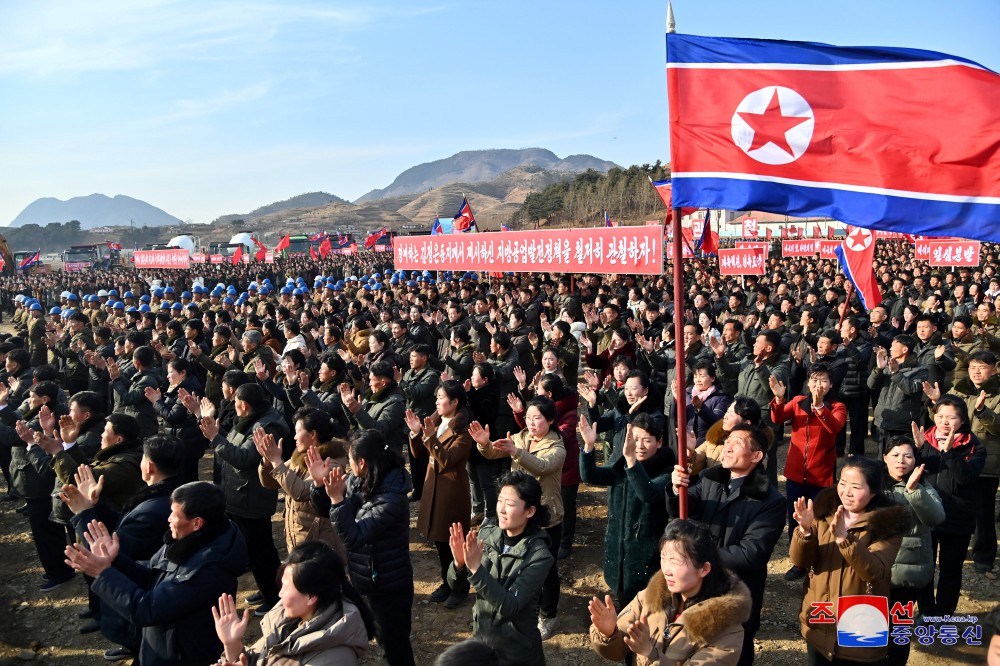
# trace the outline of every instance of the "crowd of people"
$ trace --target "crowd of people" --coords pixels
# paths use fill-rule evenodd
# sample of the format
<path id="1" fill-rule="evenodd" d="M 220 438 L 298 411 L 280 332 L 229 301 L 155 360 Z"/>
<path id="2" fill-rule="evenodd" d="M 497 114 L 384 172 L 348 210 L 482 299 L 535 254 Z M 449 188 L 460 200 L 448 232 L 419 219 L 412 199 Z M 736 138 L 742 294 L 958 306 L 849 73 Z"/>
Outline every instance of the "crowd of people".
<path id="1" fill-rule="evenodd" d="M 580 483 L 608 489 L 603 566 L 606 594 L 589 602 L 591 646 L 605 659 L 643 664 L 752 664 L 771 559 L 783 532 L 789 540 L 787 581 L 802 581 L 801 630 L 808 663 L 908 662 L 909 642 L 889 638 L 887 647 L 841 645 L 834 622 L 817 622 L 817 609 L 836 609 L 840 597 L 875 594 L 919 623 L 955 614 L 964 576 L 990 574 L 997 558 L 996 504 L 1000 463 L 1000 277 L 995 249 L 986 248 L 982 268 L 937 269 L 915 260 L 909 243 L 879 243 L 874 269 L 884 300 L 868 312 L 832 261 L 771 256 L 765 276 L 721 276 L 713 258 L 685 262 L 683 303 L 674 303 L 671 276 L 503 274 L 395 270 L 387 253 L 233 266 L 20 275 L 0 278 L 0 307 L 13 330 L 0 336 L 0 462 L 11 508 L 24 515 L 42 573 L 37 586 L 46 595 L 82 574 L 89 592 L 82 631 L 101 631 L 111 644 L 104 658 L 143 664 L 358 664 L 374 638 L 391 666 L 414 664 L 411 618 L 415 597 L 409 520 L 437 552 L 439 568 L 429 600 L 453 611 L 470 605 L 474 640 L 441 653 L 438 663 L 545 663 L 544 642 L 561 630 L 558 561 L 573 556 Z M 987 646 L 998 627 L 996 613 L 962 638 Z M 242 614 L 235 603 L 239 576 L 250 571 L 256 588 Z M 678 396 L 675 321 L 683 324 L 684 396 Z M 252 646 L 243 641 L 254 615 L 264 635 Z M 285 543 L 275 542 L 271 525 L 279 506 Z M 678 433 L 678 410 L 685 410 L 687 429 Z"/>

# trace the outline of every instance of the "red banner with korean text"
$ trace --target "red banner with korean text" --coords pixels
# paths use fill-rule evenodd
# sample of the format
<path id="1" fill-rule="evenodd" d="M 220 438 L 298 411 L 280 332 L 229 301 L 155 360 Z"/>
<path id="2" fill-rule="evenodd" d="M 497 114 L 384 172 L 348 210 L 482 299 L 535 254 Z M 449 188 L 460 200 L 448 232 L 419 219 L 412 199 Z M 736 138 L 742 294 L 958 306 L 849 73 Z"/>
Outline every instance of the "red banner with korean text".
<path id="1" fill-rule="evenodd" d="M 542 231 L 487 232 L 472 234 L 397 237 L 393 240 L 396 269 L 495 271 L 529 272 L 534 271 L 617 274 L 661 274 L 663 270 L 663 254 L 662 231 L 658 228 L 644 226 L 626 227 L 546 230 Z"/>
<path id="2" fill-rule="evenodd" d="M 195 253 L 191 255 L 191 263 L 206 263 L 207 255 L 203 253 Z"/>
<path id="3" fill-rule="evenodd" d="M 803 257 L 815 255 L 819 250 L 819 241 L 810 239 L 804 239 L 800 240 L 790 240 L 782 241 L 782 257 Z"/>
<path id="4" fill-rule="evenodd" d="M 719 250 L 719 258 L 720 274 L 725 275 L 764 275 L 766 252 L 762 247 L 742 247 L 740 248 L 728 248 Z"/>
<path id="5" fill-rule="evenodd" d="M 157 250 L 135 251 L 133 255 L 134 263 L 136 268 L 161 268 L 186 269 L 190 267 L 190 257 L 187 250 L 183 249 L 174 249 L 170 250 Z"/>
<path id="6" fill-rule="evenodd" d="M 756 248 L 760 248 L 767 254 L 770 244 L 766 242 L 746 241 L 735 241 L 734 246 L 737 249 Z"/>
<path id="7" fill-rule="evenodd" d="M 929 263 L 933 266 L 959 266 L 978 267 L 980 263 L 980 241 L 955 239 L 946 241 L 929 241 Z"/>
<path id="8" fill-rule="evenodd" d="M 835 252 L 836 248 L 842 244 L 842 241 L 838 240 L 819 240 L 817 243 L 819 247 L 819 254 L 821 259 L 837 259 L 837 256 Z"/>
<path id="9" fill-rule="evenodd" d="M 758 220 L 755 216 L 750 218 L 745 218 L 742 222 L 741 234 L 743 238 L 757 238 L 759 234 L 758 225 Z"/>
<path id="10" fill-rule="evenodd" d="M 209 258 L 211 264 L 222 264 L 225 259 L 224 255 L 220 254 L 211 254 Z"/>

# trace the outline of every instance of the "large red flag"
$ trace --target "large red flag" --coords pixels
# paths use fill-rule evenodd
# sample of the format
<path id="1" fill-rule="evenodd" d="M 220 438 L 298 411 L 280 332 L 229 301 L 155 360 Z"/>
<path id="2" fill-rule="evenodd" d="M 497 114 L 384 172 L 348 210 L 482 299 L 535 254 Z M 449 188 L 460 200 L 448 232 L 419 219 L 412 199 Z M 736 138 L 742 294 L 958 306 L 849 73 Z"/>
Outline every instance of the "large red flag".
<path id="1" fill-rule="evenodd" d="M 814 224 L 813 231 L 813 239 L 817 239 L 821 237 L 821 228 L 818 224 Z"/>
<path id="2" fill-rule="evenodd" d="M 232 257 L 232 261 L 233 265 L 235 265 L 241 262 L 243 254 L 243 246 L 241 243 L 237 248 Z"/>
<path id="3" fill-rule="evenodd" d="M 313 260 L 318 260 L 318 258 L 315 247 L 311 245 L 310 244 L 309 252 L 310 250 L 310 255 Z"/>
<path id="4" fill-rule="evenodd" d="M 321 257 L 325 259 L 331 251 L 332 247 L 331 241 L 329 237 L 326 237 L 322 242 L 319 247 Z"/>
<path id="5" fill-rule="evenodd" d="M 672 188 L 671 181 L 667 180 L 661 181 L 654 181 L 650 178 L 651 183 L 663 202 L 667 209 L 664 225 L 669 224 L 673 219 Z M 681 216 L 689 215 L 699 210 L 699 207 L 686 207 L 681 209 Z"/>
<path id="6" fill-rule="evenodd" d="M 769 226 L 766 230 L 765 238 L 768 241 L 772 240 L 772 236 L 773 234 L 772 230 Z"/>
<path id="7" fill-rule="evenodd" d="M 844 241 L 836 247 L 835 251 L 845 274 L 854 286 L 863 305 L 869 311 L 881 303 L 882 297 L 874 273 L 874 255 L 877 231 L 858 227 L 848 226 L 848 234 Z"/>
<path id="8" fill-rule="evenodd" d="M 891 232 L 1000 241 L 1000 107 L 997 103 L 1000 75 L 966 58 L 923 50 L 875 46 L 845 47 L 814 43 L 669 34 L 666 39 L 673 199 L 677 205 L 764 211 L 801 217 L 825 217 Z"/>
<path id="9" fill-rule="evenodd" d="M 276 253 L 281 252 L 290 246 L 290 235 L 285 235 L 276 247 L 275 250 Z"/>

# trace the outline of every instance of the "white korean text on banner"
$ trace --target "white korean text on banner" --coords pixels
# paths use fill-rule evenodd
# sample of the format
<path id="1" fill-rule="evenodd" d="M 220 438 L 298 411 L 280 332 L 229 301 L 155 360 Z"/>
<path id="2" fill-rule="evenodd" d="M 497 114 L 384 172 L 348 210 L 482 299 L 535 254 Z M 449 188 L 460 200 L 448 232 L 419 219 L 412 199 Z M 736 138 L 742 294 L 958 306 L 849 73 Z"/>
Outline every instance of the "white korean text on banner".
<path id="1" fill-rule="evenodd" d="M 515 272 L 547 271 L 616 274 L 659 274 L 663 272 L 663 253 L 662 232 L 659 228 L 636 226 L 624 227 L 505 232 L 485 232 L 473 234 L 398 237 L 394 239 L 395 268 L 402 269 L 457 270 Z"/>

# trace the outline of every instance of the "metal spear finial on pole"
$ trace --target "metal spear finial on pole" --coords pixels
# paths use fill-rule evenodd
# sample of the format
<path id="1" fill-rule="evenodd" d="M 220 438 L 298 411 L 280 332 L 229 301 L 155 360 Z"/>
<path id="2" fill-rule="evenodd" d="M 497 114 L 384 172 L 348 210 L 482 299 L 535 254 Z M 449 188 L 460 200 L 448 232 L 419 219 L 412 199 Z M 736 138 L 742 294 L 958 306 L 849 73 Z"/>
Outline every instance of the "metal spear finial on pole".
<path id="1" fill-rule="evenodd" d="M 675 19 L 672 7 L 672 1 L 668 0 L 667 16 L 666 21 L 666 31 L 668 34 L 672 34 L 676 32 L 676 28 Z"/>

